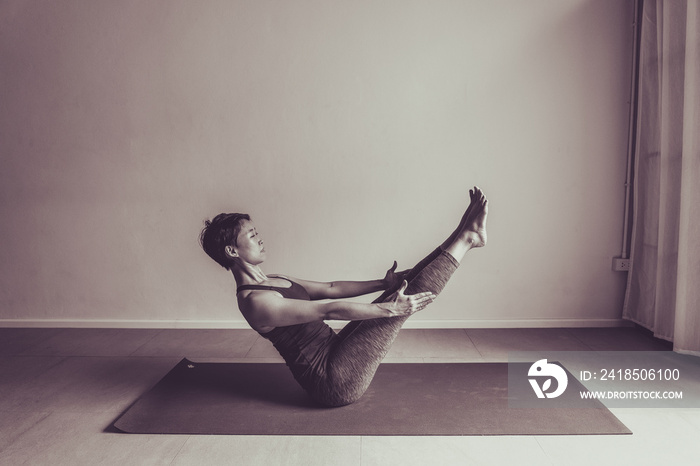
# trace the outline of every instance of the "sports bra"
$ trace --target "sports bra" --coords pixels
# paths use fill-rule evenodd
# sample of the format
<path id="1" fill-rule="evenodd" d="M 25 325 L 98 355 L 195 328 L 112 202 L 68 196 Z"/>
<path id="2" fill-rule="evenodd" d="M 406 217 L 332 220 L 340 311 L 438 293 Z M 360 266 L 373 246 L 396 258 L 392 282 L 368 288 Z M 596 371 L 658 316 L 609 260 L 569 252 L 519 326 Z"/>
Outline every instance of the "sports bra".
<path id="1" fill-rule="evenodd" d="M 262 285 L 242 285 L 237 288 L 237 293 L 246 290 L 266 290 L 275 291 L 281 294 L 284 298 L 304 300 L 310 300 L 309 294 L 303 286 L 295 282 L 284 277 L 273 277 L 276 278 L 281 278 L 291 283 L 291 287 L 278 287 Z"/>
<path id="2" fill-rule="evenodd" d="M 257 332 L 264 338 L 270 341 L 279 352 L 295 378 L 306 390 L 312 390 L 316 381 L 325 374 L 326 361 L 331 347 L 337 338 L 335 331 L 322 321 L 313 321 L 313 322 L 277 327 L 267 332 Z M 310 296 L 303 286 L 287 278 L 277 276 L 290 282 L 291 286 L 286 288 L 262 285 L 242 285 L 237 288 L 237 292 L 245 290 L 269 290 L 278 292 L 285 298 L 304 300 L 310 300 Z"/>

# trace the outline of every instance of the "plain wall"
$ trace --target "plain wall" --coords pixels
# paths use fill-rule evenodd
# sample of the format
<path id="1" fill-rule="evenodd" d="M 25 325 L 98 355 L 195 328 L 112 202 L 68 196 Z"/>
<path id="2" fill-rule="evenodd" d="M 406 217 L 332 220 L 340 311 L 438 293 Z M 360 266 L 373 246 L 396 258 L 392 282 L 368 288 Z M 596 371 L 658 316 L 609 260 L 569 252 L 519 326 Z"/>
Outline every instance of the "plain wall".
<path id="1" fill-rule="evenodd" d="M 0 3 L 0 239 L 0 325 L 84 325 L 243 326 L 236 304 L 233 278 L 202 253 L 197 241 L 203 220 L 221 212 L 250 212 L 265 241 L 269 259 L 263 270 L 314 280 L 381 278 L 395 258 L 401 269 L 412 265 L 452 232 L 467 205 L 470 186 L 481 186 L 490 198 L 489 247 L 469 253 L 448 287 L 433 305 L 410 320 L 412 326 L 605 325 L 620 318 L 625 276 L 610 269 L 621 248 L 632 42 L 633 0 L 295 1 L 41 1 L 7 0 Z"/>

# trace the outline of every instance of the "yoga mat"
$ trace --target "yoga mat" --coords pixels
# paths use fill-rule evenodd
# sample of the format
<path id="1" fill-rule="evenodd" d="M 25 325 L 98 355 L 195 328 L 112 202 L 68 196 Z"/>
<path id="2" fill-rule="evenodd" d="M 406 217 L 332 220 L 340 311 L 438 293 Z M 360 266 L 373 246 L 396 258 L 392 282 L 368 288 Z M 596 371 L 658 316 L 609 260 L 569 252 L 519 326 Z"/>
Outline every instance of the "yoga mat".
<path id="1" fill-rule="evenodd" d="M 354 404 L 337 408 L 326 408 L 317 406 L 297 384 L 286 365 L 277 363 L 198 363 L 184 359 L 115 421 L 114 427 L 126 433 L 272 435 L 497 435 L 626 434 L 631 433 L 614 415 L 597 400 L 590 400 L 589 408 L 509 408 L 507 399 L 508 381 L 508 363 L 381 364 L 371 385 L 363 397 Z M 570 386 L 580 383 L 571 377 Z"/>

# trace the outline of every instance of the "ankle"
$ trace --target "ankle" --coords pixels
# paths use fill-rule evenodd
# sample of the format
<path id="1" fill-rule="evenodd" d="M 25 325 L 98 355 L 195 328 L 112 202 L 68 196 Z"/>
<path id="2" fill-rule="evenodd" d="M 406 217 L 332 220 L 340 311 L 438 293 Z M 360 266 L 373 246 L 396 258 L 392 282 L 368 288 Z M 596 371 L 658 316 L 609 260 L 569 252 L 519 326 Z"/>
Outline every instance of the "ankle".
<path id="1" fill-rule="evenodd" d="M 486 238 L 485 233 L 481 234 L 477 231 L 463 231 L 459 238 L 459 241 L 463 242 L 464 246 L 469 250 L 475 248 L 485 246 L 486 242 Z"/>

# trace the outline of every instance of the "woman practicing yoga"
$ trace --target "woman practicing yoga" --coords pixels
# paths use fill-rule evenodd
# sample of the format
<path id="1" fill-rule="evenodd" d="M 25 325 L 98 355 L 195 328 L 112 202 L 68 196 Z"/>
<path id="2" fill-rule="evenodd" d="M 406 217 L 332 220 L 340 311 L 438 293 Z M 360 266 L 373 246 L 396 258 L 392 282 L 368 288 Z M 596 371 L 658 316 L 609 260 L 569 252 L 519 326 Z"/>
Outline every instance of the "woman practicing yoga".
<path id="1" fill-rule="evenodd" d="M 471 202 L 454 232 L 434 251 L 408 271 L 396 272 L 396 261 L 387 272 L 384 279 L 360 282 L 355 281 L 317 282 L 290 278 L 280 275 L 266 275 L 260 267 L 266 256 L 263 242 L 247 214 L 219 214 L 211 221 L 207 221 L 199 239 L 204 251 L 219 264 L 232 272 L 237 284 L 237 299 L 240 310 L 250 326 L 266 339 L 270 340 L 285 360 L 294 377 L 316 402 L 328 406 L 343 406 L 358 400 L 368 387 L 380 363 L 386 354 L 406 319 L 432 302 L 443 288 L 468 250 L 486 245 L 486 224 L 488 203 L 482 191 L 477 186 L 470 191 Z M 377 292 L 385 289 L 383 294 L 370 304 L 336 300 Z M 351 320 L 342 330 L 336 334 L 323 320 Z M 337 301 L 316 302 L 330 298 Z"/>

